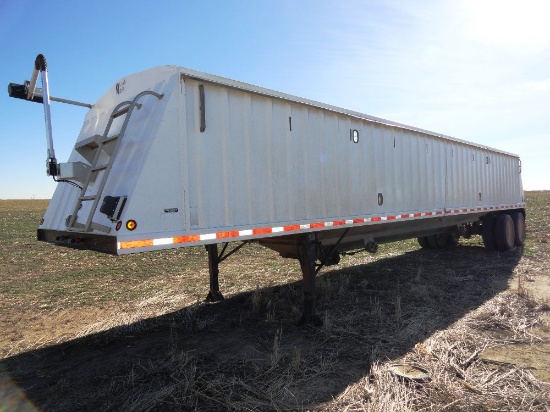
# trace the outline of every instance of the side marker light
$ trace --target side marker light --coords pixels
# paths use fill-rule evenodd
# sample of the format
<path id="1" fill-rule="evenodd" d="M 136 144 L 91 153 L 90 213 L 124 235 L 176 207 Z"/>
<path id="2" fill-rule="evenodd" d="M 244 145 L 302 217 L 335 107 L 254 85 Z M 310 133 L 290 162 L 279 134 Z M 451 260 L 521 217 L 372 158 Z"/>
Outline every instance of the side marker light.
<path id="1" fill-rule="evenodd" d="M 137 224 L 135 220 L 128 220 L 126 223 L 126 228 L 131 231 L 132 231 L 137 228 Z"/>

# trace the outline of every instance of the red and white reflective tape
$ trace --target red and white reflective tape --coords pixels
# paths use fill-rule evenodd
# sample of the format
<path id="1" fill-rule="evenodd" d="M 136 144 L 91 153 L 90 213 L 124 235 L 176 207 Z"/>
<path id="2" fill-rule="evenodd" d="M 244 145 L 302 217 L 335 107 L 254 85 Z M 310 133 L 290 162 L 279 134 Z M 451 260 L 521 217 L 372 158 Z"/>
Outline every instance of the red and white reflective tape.
<path id="1" fill-rule="evenodd" d="M 241 238 L 259 238 L 272 234 L 291 234 L 306 230 L 328 228 L 341 226 L 345 227 L 391 221 L 416 219 L 454 214 L 507 209 L 521 208 L 526 205 L 517 204 L 519 205 L 504 205 L 474 208 L 462 208 L 420 212 L 415 212 L 367 217 L 361 218 L 314 222 L 310 223 L 281 226 L 267 227 L 230 231 L 225 231 L 202 234 L 194 234 L 164 238 L 123 241 L 117 243 L 118 250 L 127 249 L 132 249 L 177 244 L 195 243 L 221 239 L 229 241 L 235 241 Z"/>
<path id="2" fill-rule="evenodd" d="M 519 203 L 521 204 L 507 205 L 486 206 L 480 207 L 465 207 L 451 208 L 445 209 L 445 215 L 456 214 L 473 213 L 480 212 L 501 210 L 514 209 L 524 208 L 526 203 Z"/>

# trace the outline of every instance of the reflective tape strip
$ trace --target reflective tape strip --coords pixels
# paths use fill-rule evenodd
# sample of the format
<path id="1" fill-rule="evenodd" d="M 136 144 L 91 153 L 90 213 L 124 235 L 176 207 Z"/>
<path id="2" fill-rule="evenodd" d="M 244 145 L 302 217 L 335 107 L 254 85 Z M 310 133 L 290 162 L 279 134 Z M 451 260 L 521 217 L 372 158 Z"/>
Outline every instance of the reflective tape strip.
<path id="1" fill-rule="evenodd" d="M 117 246 L 119 250 L 128 249 L 134 249 L 175 244 L 196 243 L 203 241 L 222 239 L 227 239 L 227 241 L 235 241 L 241 238 L 258 237 L 269 234 L 285 233 L 289 233 L 313 229 L 327 228 L 341 226 L 347 226 L 360 225 L 368 223 L 383 222 L 405 219 L 413 219 L 443 215 L 456 214 L 506 209 L 512 209 L 525 208 L 525 203 L 520 204 L 487 206 L 482 207 L 468 208 L 462 207 L 442 210 L 422 212 L 411 212 L 399 214 L 385 215 L 350 219 L 319 222 L 313 222 L 305 224 L 298 224 L 283 226 L 267 227 L 230 231 L 226 231 L 204 234 L 195 234 L 165 238 L 127 241 L 118 242 Z"/>
<path id="2" fill-rule="evenodd" d="M 153 241 L 153 245 L 156 246 L 172 244 L 174 243 L 174 239 L 173 237 L 171 238 L 166 238 L 154 239 Z"/>
<path id="3" fill-rule="evenodd" d="M 301 225 L 288 225 L 290 226 L 285 226 L 284 229 L 285 232 L 292 231 L 300 230 L 301 229 Z"/>
<path id="4" fill-rule="evenodd" d="M 149 247 L 154 245 L 154 241 L 152 240 L 134 240 L 136 241 L 132 241 L 118 242 L 118 249 L 129 249 L 140 248 Z"/>
<path id="5" fill-rule="evenodd" d="M 517 209 L 526 207 L 524 203 L 519 203 L 521 204 L 503 205 L 485 206 L 481 207 L 467 208 L 462 207 L 446 209 L 444 213 L 447 215 L 454 214 L 460 214 L 476 212 L 485 211 L 502 210 Z"/>
<path id="6" fill-rule="evenodd" d="M 219 239 L 239 237 L 239 231 L 229 231 L 227 232 L 219 232 L 215 234 L 215 237 Z"/>
<path id="7" fill-rule="evenodd" d="M 186 243 L 197 242 L 201 240 L 200 237 L 200 235 L 189 235 L 187 236 L 182 236 L 174 237 L 174 243 Z"/>

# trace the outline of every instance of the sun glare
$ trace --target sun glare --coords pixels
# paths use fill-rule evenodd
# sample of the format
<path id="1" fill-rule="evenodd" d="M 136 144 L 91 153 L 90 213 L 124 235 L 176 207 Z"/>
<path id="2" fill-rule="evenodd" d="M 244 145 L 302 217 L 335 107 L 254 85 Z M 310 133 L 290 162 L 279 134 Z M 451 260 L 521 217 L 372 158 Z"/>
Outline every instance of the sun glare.
<path id="1" fill-rule="evenodd" d="M 550 31 L 548 27 L 547 20 L 550 13 L 550 2 L 543 0 L 503 1 L 495 0 L 464 0 L 467 25 L 466 28 L 466 35 L 474 39 L 489 44 L 529 52 L 535 52 L 550 47 Z"/>

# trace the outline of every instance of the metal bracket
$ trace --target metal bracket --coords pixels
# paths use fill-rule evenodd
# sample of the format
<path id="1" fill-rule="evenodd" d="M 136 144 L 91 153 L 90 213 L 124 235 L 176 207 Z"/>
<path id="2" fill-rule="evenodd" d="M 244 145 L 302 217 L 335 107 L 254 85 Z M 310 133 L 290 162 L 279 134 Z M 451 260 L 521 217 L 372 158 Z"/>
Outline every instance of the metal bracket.
<path id="1" fill-rule="evenodd" d="M 236 252 L 249 243 L 251 242 L 249 241 L 243 241 L 243 242 L 234 248 L 225 255 L 224 254 L 229 244 L 229 242 L 224 243 L 224 245 L 218 257 L 218 263 L 220 263 Z"/>
<path id="2" fill-rule="evenodd" d="M 224 243 L 221 253 L 218 254 L 218 245 L 216 244 L 204 245 L 208 253 L 208 262 L 210 281 L 209 292 L 205 300 L 207 302 L 217 302 L 225 299 L 219 289 L 219 263 L 220 263 L 249 243 L 249 241 L 244 241 L 229 252 L 225 254 L 226 251 L 229 244 L 228 242 Z"/>
<path id="3" fill-rule="evenodd" d="M 318 241 L 317 234 L 315 234 L 315 241 L 319 248 L 321 253 L 321 260 L 320 264 L 316 266 L 316 274 L 326 265 L 328 260 L 332 258 L 335 253 L 337 253 L 337 249 L 342 240 L 343 240 L 349 231 L 350 228 L 346 228 L 335 244 L 331 248 L 327 254 L 325 254 L 324 250 L 321 246 L 321 242 Z"/>

